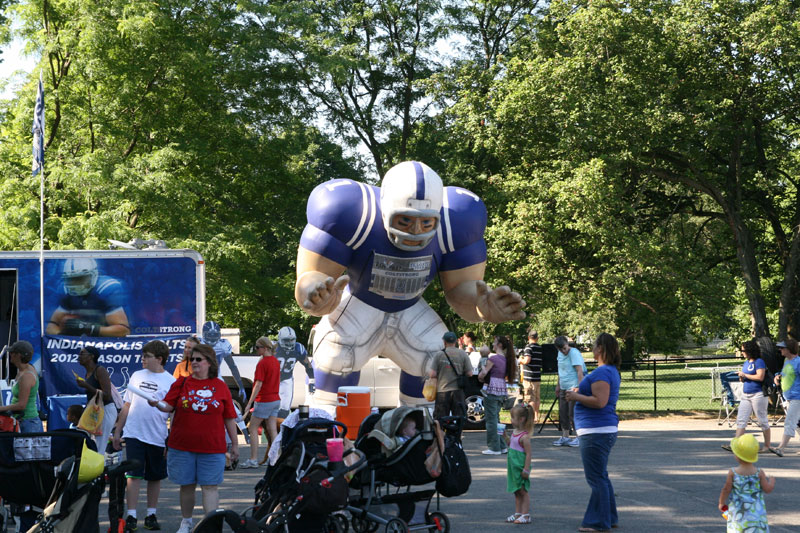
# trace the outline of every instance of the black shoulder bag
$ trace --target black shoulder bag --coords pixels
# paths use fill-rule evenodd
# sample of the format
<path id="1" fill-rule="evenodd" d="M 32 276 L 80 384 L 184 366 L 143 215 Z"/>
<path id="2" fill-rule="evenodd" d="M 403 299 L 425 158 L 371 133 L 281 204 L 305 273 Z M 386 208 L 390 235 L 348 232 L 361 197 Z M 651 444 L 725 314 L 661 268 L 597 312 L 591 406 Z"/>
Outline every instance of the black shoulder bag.
<path id="1" fill-rule="evenodd" d="M 450 364 L 453 371 L 456 375 L 456 380 L 457 386 L 461 389 L 465 389 L 467 385 L 467 377 L 463 374 L 459 374 L 455 366 L 447 353 L 446 349 L 442 351 Z"/>

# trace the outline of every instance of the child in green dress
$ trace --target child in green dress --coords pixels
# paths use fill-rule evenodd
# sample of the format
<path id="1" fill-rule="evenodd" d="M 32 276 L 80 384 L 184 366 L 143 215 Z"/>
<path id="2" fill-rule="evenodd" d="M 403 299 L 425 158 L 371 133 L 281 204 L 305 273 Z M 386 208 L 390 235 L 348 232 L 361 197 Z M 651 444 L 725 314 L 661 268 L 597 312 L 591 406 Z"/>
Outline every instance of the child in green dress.
<path id="1" fill-rule="evenodd" d="M 730 443 L 731 449 L 737 459 L 739 466 L 728 471 L 726 482 L 720 494 L 718 507 L 720 511 L 727 511 L 727 533 L 754 532 L 769 532 L 766 510 L 764 502 L 764 493 L 769 493 L 774 489 L 775 479 L 769 476 L 762 470 L 757 468 L 753 465 L 758 459 L 759 444 L 753 435 L 748 433 L 732 439 Z"/>
<path id="2" fill-rule="evenodd" d="M 515 494 L 515 513 L 507 517 L 507 522 L 521 524 L 531 523 L 529 495 L 530 483 L 531 455 L 531 437 L 535 423 L 533 407 L 529 404 L 516 404 L 511 411 L 511 420 L 514 429 L 509 442 L 507 460 L 507 491 Z"/>

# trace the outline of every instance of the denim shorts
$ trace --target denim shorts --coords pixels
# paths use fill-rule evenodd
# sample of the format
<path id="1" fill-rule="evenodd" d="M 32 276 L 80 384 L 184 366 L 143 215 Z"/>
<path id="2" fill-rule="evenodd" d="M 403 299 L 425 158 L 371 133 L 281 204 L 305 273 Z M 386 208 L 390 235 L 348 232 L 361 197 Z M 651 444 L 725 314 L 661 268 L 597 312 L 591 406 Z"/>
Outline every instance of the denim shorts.
<path id="1" fill-rule="evenodd" d="M 263 419 L 267 419 L 271 417 L 276 417 L 280 409 L 280 400 L 276 401 L 270 402 L 255 402 L 255 406 L 252 415 L 259 418 Z"/>
<path id="2" fill-rule="evenodd" d="M 202 486 L 211 485 L 220 485 L 224 479 L 225 453 L 203 453 L 191 452 L 169 448 L 167 458 L 168 478 L 174 483 L 180 485 L 187 485 L 198 484 Z"/>
<path id="3" fill-rule="evenodd" d="M 126 438 L 126 459 L 139 461 L 140 466 L 133 470 L 126 472 L 126 477 L 131 478 L 144 479 L 148 481 L 159 481 L 167 478 L 167 470 L 166 459 L 164 455 L 165 448 L 157 446 L 134 439 L 130 438 Z"/>
<path id="4" fill-rule="evenodd" d="M 37 418 L 25 419 L 19 420 L 20 432 L 23 433 L 36 433 L 43 432 L 43 425 L 41 419 Z"/>

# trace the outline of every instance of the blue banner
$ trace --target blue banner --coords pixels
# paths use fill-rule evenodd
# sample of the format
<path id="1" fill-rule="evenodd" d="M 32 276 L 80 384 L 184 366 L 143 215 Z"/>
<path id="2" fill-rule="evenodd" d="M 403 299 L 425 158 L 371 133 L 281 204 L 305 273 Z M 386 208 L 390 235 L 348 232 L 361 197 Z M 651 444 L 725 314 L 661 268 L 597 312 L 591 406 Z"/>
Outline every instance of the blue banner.
<path id="1" fill-rule="evenodd" d="M 86 371 L 78 362 L 78 355 L 84 346 L 95 346 L 100 352 L 99 366 L 107 368 L 112 382 L 123 394 L 131 374 L 142 369 L 142 348 L 149 341 L 160 340 L 166 343 L 170 351 L 170 356 L 165 368 L 171 374 L 182 357 L 182 352 L 187 335 L 173 336 L 157 336 L 114 338 L 79 338 L 63 336 L 48 335 L 43 338 L 42 374 L 41 379 L 46 395 L 51 396 L 58 394 L 85 394 L 85 390 L 79 387 L 76 382 L 76 375 L 84 378 Z"/>

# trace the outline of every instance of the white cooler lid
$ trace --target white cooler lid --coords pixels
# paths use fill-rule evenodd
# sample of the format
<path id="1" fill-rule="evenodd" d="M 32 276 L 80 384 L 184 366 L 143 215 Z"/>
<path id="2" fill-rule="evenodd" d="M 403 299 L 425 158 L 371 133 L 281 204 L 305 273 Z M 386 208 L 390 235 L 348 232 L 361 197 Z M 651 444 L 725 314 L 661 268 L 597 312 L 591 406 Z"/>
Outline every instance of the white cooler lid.
<path id="1" fill-rule="evenodd" d="M 337 389 L 339 393 L 371 393 L 371 389 L 369 387 L 357 386 L 341 386 Z"/>

